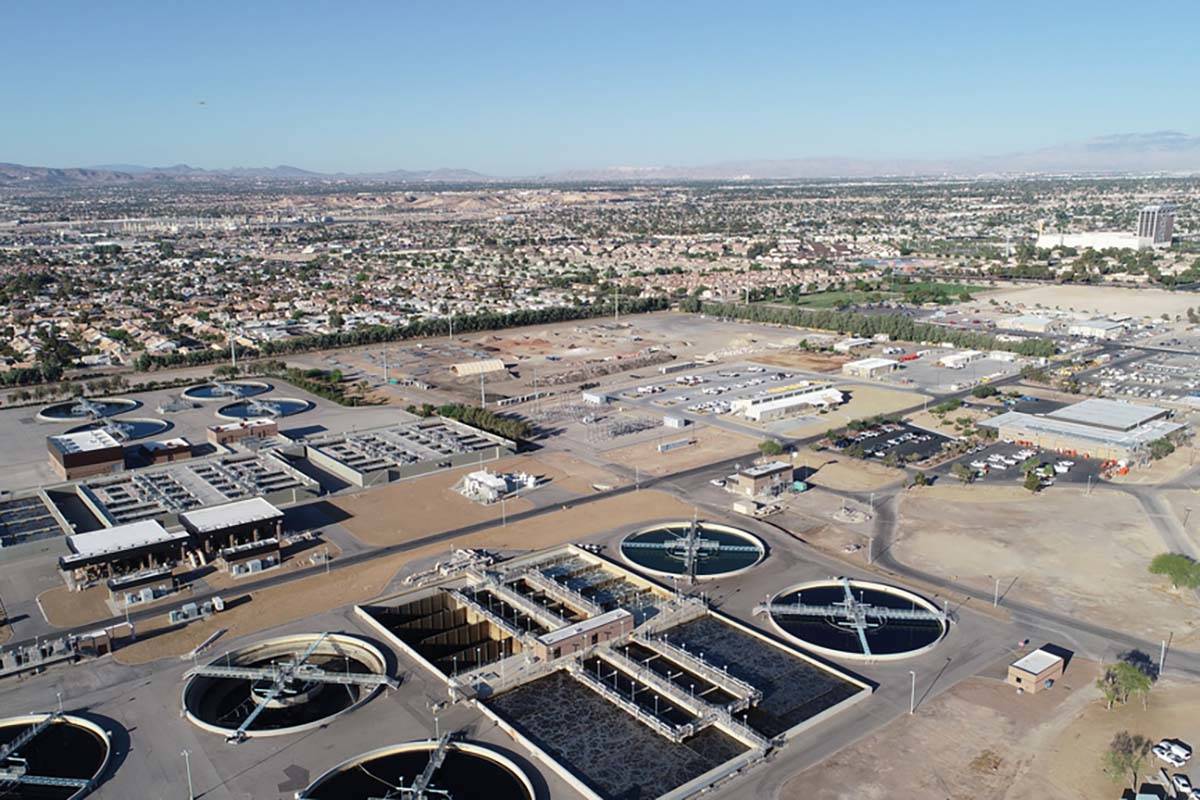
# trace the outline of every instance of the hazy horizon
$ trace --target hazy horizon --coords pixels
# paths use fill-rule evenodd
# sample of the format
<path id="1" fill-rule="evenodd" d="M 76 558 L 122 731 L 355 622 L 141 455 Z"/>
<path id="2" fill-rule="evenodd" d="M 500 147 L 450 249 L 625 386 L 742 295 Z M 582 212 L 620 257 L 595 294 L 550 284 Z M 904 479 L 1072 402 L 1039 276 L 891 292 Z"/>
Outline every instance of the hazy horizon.
<path id="1" fill-rule="evenodd" d="M 0 133 L 0 161 L 47 167 L 186 164 L 207 169 L 288 165 L 325 173 L 464 168 L 503 178 L 621 167 L 687 166 L 819 158 L 888 161 L 948 161 L 1027 153 L 1129 132 L 1200 132 L 1200 108 L 1179 102 L 1192 91 L 1189 76 L 1200 72 L 1200 54 L 1185 40 L 1200 18 L 1200 7 L 1180 2 L 1143 3 L 1134 17 L 1115 3 L 1010 4 L 985 8 L 865 3 L 851 9 L 769 2 L 736 8 L 706 2 L 679 8 L 620 3 L 591 8 L 528 3 L 513 8 L 466 2 L 438 8 L 355 2 L 338 8 L 272 3 L 165 7 L 149 2 L 102 8 L 79 2 L 51 7 L 23 5 L 6 10 L 12 36 L 0 56 L 8 81 L 0 87 L 0 103 L 14 113 Z"/>

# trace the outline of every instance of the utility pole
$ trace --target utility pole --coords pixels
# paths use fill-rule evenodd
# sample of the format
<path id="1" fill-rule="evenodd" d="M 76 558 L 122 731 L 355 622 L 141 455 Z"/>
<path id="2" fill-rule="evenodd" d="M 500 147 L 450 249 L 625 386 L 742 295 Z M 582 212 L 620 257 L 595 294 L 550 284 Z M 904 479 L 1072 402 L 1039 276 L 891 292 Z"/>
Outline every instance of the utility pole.
<path id="1" fill-rule="evenodd" d="M 231 356 L 231 364 L 234 371 L 236 371 L 237 366 L 236 361 L 236 347 L 235 349 L 236 342 L 232 332 L 227 330 L 227 334 L 229 339 Z"/>
<path id="2" fill-rule="evenodd" d="M 619 322 L 619 308 L 620 292 L 619 277 L 614 283 L 614 322 Z"/>
<path id="3" fill-rule="evenodd" d="M 453 340 L 454 337 L 453 326 L 454 317 L 452 312 L 449 317 L 449 339 Z"/>
<path id="4" fill-rule="evenodd" d="M 1160 678 L 1163 671 L 1165 659 L 1166 644 L 1166 640 L 1162 640 L 1161 642 L 1159 666 L 1158 667 L 1158 674 Z"/>
<path id="5" fill-rule="evenodd" d="M 913 715 L 915 712 L 915 682 L 916 674 L 914 670 L 909 670 L 912 681 L 910 695 L 910 706 L 909 715 Z"/>
<path id="6" fill-rule="evenodd" d="M 181 753 L 185 761 L 185 768 L 188 785 L 188 796 L 189 800 L 195 800 L 195 796 L 190 768 L 190 750 L 184 749 Z"/>
<path id="7" fill-rule="evenodd" d="M 484 386 L 484 376 L 482 372 L 480 374 L 480 407 L 483 408 L 486 406 L 486 402 Z"/>
<path id="8" fill-rule="evenodd" d="M 997 577 L 995 580 L 994 594 L 993 603 L 994 608 L 998 607 L 999 589 L 1000 579 Z"/>

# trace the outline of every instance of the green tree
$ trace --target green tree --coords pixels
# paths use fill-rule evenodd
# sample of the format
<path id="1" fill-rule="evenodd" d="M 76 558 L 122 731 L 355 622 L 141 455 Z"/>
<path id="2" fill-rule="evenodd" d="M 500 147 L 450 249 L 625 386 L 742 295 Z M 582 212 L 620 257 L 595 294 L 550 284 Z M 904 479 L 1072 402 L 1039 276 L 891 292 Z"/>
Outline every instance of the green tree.
<path id="1" fill-rule="evenodd" d="M 955 463 L 951 469 L 952 474 L 965 484 L 971 483 L 975 478 L 975 471 L 963 463 Z"/>
<path id="2" fill-rule="evenodd" d="M 1107 709 L 1111 710 L 1114 704 L 1124 705 L 1132 696 L 1140 696 L 1144 708 L 1154 680 L 1144 671 L 1134 664 L 1124 660 L 1106 666 L 1104 673 L 1097 681 L 1097 685 L 1105 699 Z"/>
<path id="3" fill-rule="evenodd" d="M 1175 447 L 1173 443 L 1165 438 L 1160 438 L 1150 442 L 1149 447 L 1149 452 L 1152 459 L 1157 460 L 1166 457 L 1175 451 Z"/>
<path id="4" fill-rule="evenodd" d="M 917 471 L 914 476 L 912 481 L 909 487 L 919 487 L 928 486 L 929 480 L 925 472 Z"/>
<path id="5" fill-rule="evenodd" d="M 783 445 L 774 439 L 769 439 L 759 442 L 758 449 L 763 456 L 776 456 L 781 454 L 785 451 Z"/>
<path id="6" fill-rule="evenodd" d="M 1026 473 L 1023 485 L 1025 489 L 1026 489 L 1032 493 L 1037 493 L 1041 487 L 1041 479 L 1034 470 Z"/>
<path id="7" fill-rule="evenodd" d="M 1161 553 L 1153 558 L 1148 568 L 1150 573 L 1158 575 L 1166 575 L 1171 581 L 1175 589 L 1185 588 L 1190 589 L 1200 588 L 1200 564 L 1186 555 L 1175 553 Z"/>
<path id="8" fill-rule="evenodd" d="M 1127 730 L 1116 733 L 1103 756 L 1104 771 L 1114 782 L 1122 784 L 1127 782 L 1136 792 L 1139 782 L 1139 777 L 1151 749 L 1151 741 L 1140 735 L 1131 735 Z"/>

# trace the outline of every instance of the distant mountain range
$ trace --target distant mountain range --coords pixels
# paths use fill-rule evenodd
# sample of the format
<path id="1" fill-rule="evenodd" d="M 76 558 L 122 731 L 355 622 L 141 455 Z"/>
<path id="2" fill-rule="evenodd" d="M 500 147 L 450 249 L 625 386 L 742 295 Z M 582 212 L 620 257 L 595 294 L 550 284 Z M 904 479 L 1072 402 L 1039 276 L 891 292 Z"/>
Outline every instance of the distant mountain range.
<path id="1" fill-rule="evenodd" d="M 240 181 L 251 180 L 275 182 L 352 181 L 404 184 L 501 182 L 513 180 L 532 180 L 550 183 L 581 182 L 637 182 L 902 177 L 977 177 L 1036 174 L 1097 175 L 1134 174 L 1200 175 L 1200 137 L 1173 131 L 1108 135 L 1083 142 L 1003 155 L 948 159 L 905 159 L 822 157 L 781 160 L 746 160 L 694 166 L 631 166 L 573 170 L 516 178 L 500 178 L 465 169 L 399 170 L 370 173 L 320 173 L 288 165 L 207 170 L 183 164 L 165 167 L 116 164 L 77 168 L 30 167 L 0 162 L 0 186 L 18 184 L 77 185 L 163 181 Z"/>

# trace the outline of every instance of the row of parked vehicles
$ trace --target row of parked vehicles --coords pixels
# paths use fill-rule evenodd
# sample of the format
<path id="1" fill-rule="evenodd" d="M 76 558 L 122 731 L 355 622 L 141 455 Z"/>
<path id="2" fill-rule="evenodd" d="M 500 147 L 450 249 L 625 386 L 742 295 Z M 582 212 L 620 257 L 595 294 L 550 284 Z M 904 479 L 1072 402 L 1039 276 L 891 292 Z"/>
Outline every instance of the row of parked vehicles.
<path id="1" fill-rule="evenodd" d="M 1038 450 L 1026 448 L 1011 454 L 995 453 L 990 454 L 986 459 L 978 459 L 970 462 L 970 466 L 981 477 L 992 471 L 1004 471 L 1012 467 L 1016 467 L 1038 454 Z M 1035 471 L 1045 482 L 1052 483 L 1056 475 L 1062 475 L 1068 473 L 1075 464 L 1073 460 L 1062 459 L 1049 463 L 1041 464 Z M 981 446 L 973 449 L 972 454 L 985 448 Z"/>
<path id="2" fill-rule="evenodd" d="M 1192 748 L 1186 743 L 1177 739 L 1162 739 L 1152 747 L 1152 753 L 1160 761 L 1176 769 L 1182 768 L 1190 759 L 1192 755 Z M 1200 787 L 1193 787 L 1187 774 L 1183 773 L 1176 773 L 1169 776 L 1164 768 L 1160 770 L 1163 782 L 1179 796 L 1193 800 L 1200 800 Z"/>

